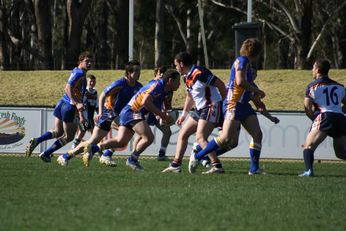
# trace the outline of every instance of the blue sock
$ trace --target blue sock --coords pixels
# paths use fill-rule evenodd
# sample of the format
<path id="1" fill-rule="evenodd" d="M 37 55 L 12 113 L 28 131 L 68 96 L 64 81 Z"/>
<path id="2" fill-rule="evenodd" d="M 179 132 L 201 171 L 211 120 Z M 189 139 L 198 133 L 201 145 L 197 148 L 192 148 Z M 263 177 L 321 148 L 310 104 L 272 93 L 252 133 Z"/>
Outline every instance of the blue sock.
<path id="1" fill-rule="evenodd" d="M 304 149 L 303 153 L 305 166 L 306 170 L 306 171 L 311 170 L 312 172 L 314 157 L 314 151 L 311 149 Z"/>
<path id="2" fill-rule="evenodd" d="M 35 139 L 39 142 L 37 143 L 41 143 L 42 142 L 53 138 L 53 133 L 49 131 L 46 132 L 39 137 Z"/>
<path id="3" fill-rule="evenodd" d="M 65 144 L 59 139 L 57 139 L 44 153 L 45 156 L 49 156 L 57 150 L 64 146 Z"/>
<path id="4" fill-rule="evenodd" d="M 212 139 L 207 145 L 205 149 L 202 150 L 196 154 L 195 153 L 195 158 L 199 160 L 200 160 L 206 155 L 213 151 L 218 150 L 216 149 L 220 148 L 216 142 L 215 139 Z"/>
<path id="5" fill-rule="evenodd" d="M 66 154 L 63 154 L 63 158 L 67 160 L 70 160 L 72 156 L 71 157 L 68 153 L 64 153 Z"/>
<path id="6" fill-rule="evenodd" d="M 109 149 L 107 149 L 107 151 L 106 149 L 102 155 L 103 156 L 107 156 L 112 157 L 113 153 L 114 152 Z"/>
<path id="7" fill-rule="evenodd" d="M 131 155 L 131 157 L 130 155 L 131 160 L 136 161 L 138 161 L 139 155 L 141 154 L 137 153 L 138 152 L 134 150 Z"/>
<path id="8" fill-rule="evenodd" d="M 250 151 L 250 171 L 253 172 L 257 171 L 259 168 L 259 164 L 260 152 L 262 151 L 255 149 L 251 148 L 249 149 Z"/>
<path id="9" fill-rule="evenodd" d="M 92 153 L 93 154 L 97 152 L 101 151 L 98 145 L 97 144 L 93 144 L 91 149 Z"/>
<path id="10" fill-rule="evenodd" d="M 231 149 L 229 149 L 220 148 L 215 151 L 215 152 L 217 156 L 219 156 L 225 153 Z"/>

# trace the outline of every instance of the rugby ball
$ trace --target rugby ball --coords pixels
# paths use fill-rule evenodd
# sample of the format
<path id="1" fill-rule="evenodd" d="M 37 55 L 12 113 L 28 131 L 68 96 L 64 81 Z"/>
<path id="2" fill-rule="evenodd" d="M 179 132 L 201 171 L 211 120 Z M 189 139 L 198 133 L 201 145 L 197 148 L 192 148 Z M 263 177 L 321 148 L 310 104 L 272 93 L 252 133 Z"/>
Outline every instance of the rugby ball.
<path id="1" fill-rule="evenodd" d="M 169 110 L 168 112 L 167 110 L 167 115 L 171 117 L 172 118 L 168 121 L 163 121 L 160 117 L 160 125 L 164 125 L 171 126 L 174 124 L 175 124 L 175 123 L 179 116 L 179 111 L 177 110 Z"/>

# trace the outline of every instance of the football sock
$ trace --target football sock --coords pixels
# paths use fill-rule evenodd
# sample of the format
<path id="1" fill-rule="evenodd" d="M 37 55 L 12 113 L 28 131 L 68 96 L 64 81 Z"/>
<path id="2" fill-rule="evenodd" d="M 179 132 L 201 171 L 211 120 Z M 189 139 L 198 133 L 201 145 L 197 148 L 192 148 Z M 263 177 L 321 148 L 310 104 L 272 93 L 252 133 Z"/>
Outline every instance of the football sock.
<path id="1" fill-rule="evenodd" d="M 160 157 L 165 156 L 166 152 L 166 147 L 161 147 L 159 151 L 159 155 Z"/>
<path id="2" fill-rule="evenodd" d="M 140 154 L 135 150 L 134 150 L 131 155 L 131 159 L 134 161 L 138 161 L 138 159 Z"/>
<path id="3" fill-rule="evenodd" d="M 171 162 L 171 166 L 174 167 L 179 167 L 181 165 L 181 161 L 175 159 Z"/>
<path id="4" fill-rule="evenodd" d="M 113 153 L 113 151 L 109 149 L 108 149 L 104 151 L 102 155 L 103 156 L 107 156 L 112 157 Z"/>
<path id="5" fill-rule="evenodd" d="M 250 153 L 250 171 L 253 172 L 257 171 L 259 168 L 259 162 L 261 150 L 261 144 L 259 144 L 251 142 L 249 151 Z"/>
<path id="6" fill-rule="evenodd" d="M 57 139 L 44 153 L 45 156 L 49 156 L 57 150 L 64 146 L 67 142 L 66 143 L 65 139 Z"/>
<path id="7" fill-rule="evenodd" d="M 53 133 L 50 131 L 48 131 L 46 132 L 39 137 L 35 139 L 38 141 L 36 142 L 40 143 L 42 142 L 53 138 Z"/>
<path id="8" fill-rule="evenodd" d="M 222 164 L 221 164 L 220 160 L 216 160 L 216 161 L 212 163 L 212 166 L 218 168 L 222 168 Z"/>
<path id="9" fill-rule="evenodd" d="M 93 144 L 91 148 L 92 154 L 96 153 L 97 152 L 101 151 L 101 149 L 97 144 Z"/>
<path id="10" fill-rule="evenodd" d="M 230 149 L 229 149 L 220 148 L 215 151 L 215 152 L 217 156 L 219 156 L 227 152 L 228 151 L 230 151 Z"/>
<path id="11" fill-rule="evenodd" d="M 206 155 L 211 152 L 216 150 L 220 148 L 216 141 L 214 140 L 216 139 L 212 139 L 207 145 L 205 149 L 202 150 L 196 154 L 195 153 L 195 158 L 199 160 L 200 160 Z"/>
<path id="12" fill-rule="evenodd" d="M 312 169 L 313 167 L 314 155 L 314 151 L 311 149 L 304 149 L 303 154 L 305 166 L 305 170 L 307 171 L 310 170 L 314 170 Z"/>
<path id="13" fill-rule="evenodd" d="M 67 160 L 70 160 L 72 157 L 72 155 L 67 154 L 69 153 L 64 153 L 66 154 L 63 154 L 63 158 Z"/>

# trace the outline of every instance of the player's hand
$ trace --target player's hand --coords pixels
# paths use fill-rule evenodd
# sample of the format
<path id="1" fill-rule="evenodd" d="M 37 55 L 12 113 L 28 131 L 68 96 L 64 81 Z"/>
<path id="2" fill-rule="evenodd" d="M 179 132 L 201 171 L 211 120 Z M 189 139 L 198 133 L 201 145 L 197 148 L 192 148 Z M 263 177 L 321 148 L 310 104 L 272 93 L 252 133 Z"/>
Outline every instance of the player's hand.
<path id="1" fill-rule="evenodd" d="M 183 115 L 177 119 L 176 124 L 180 126 L 180 124 L 181 126 L 183 122 L 184 122 L 186 118 L 187 117 Z"/>
<path id="2" fill-rule="evenodd" d="M 94 121 L 96 122 L 100 121 L 99 120 L 102 116 L 102 114 L 98 114 L 94 117 Z"/>
<path id="3" fill-rule="evenodd" d="M 276 117 L 272 117 L 271 121 L 276 124 L 277 124 L 281 121 Z"/>
<path id="4" fill-rule="evenodd" d="M 260 98 L 264 98 L 265 96 L 265 92 L 259 89 L 256 89 L 255 94 L 256 92 L 256 96 L 258 96 Z"/>
<path id="5" fill-rule="evenodd" d="M 76 107 L 79 112 L 86 110 L 85 109 L 84 104 L 82 103 L 76 103 Z"/>

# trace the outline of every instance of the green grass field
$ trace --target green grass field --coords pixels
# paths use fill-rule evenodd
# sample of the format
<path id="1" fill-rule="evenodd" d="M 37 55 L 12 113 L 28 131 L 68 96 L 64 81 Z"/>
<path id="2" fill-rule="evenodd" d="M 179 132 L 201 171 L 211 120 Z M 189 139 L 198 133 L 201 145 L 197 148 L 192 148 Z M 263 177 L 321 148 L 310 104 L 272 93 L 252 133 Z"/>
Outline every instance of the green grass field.
<path id="1" fill-rule="evenodd" d="M 196 174 L 188 174 L 185 159 L 183 174 L 164 174 L 159 171 L 167 166 L 168 162 L 158 162 L 154 159 L 143 159 L 142 163 L 145 169 L 143 173 L 132 172 L 125 164 L 125 158 L 117 158 L 118 166 L 114 168 L 106 168 L 99 165 L 95 158 L 90 168 L 84 168 L 79 158 L 73 159 L 68 167 L 64 168 L 56 164 L 55 157 L 53 164 L 46 164 L 36 157 L 28 158 L 24 157 L 0 156 L 0 212 L 1 230 L 144 230 L 197 230 L 336 230 L 345 230 L 346 226 L 345 212 L 346 204 L 345 198 L 346 184 L 345 162 L 324 162 L 315 164 L 316 178 L 300 178 L 296 176 L 303 168 L 303 162 L 273 161 L 263 160 L 262 165 L 268 174 L 264 176 L 247 176 L 248 161 L 224 159 L 225 175 L 200 175 L 201 168 Z"/>
<path id="2" fill-rule="evenodd" d="M 56 104 L 63 94 L 63 90 L 71 71 L 0 71 L 0 90 L 1 94 L 0 101 L 0 105 L 40 105 L 51 106 Z M 265 102 L 268 110 L 298 110 L 303 111 L 303 99 L 306 86 L 312 81 L 311 71 L 307 70 L 264 70 L 258 72 L 257 85 L 266 92 Z M 110 70 L 105 71 L 99 70 L 92 70 L 88 72 L 94 74 L 97 78 L 97 83 L 96 88 L 100 92 L 113 81 L 123 76 L 124 71 L 118 70 L 114 71 Z M 174 96 L 172 105 L 176 108 L 182 108 L 185 100 L 186 92 L 183 82 Z M 330 75 L 334 80 L 338 81 L 346 86 L 346 70 L 331 70 Z M 229 70 L 221 70 L 212 70 L 214 74 L 221 78 L 227 84 L 229 80 Z M 140 82 L 145 83 L 149 81 L 153 76 L 153 70 L 142 70 Z"/>

